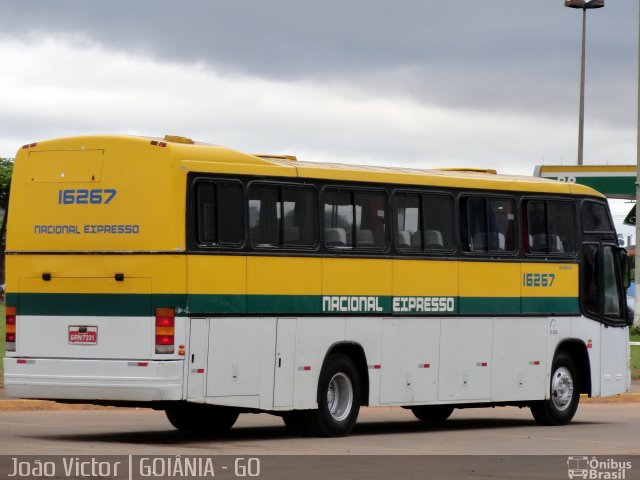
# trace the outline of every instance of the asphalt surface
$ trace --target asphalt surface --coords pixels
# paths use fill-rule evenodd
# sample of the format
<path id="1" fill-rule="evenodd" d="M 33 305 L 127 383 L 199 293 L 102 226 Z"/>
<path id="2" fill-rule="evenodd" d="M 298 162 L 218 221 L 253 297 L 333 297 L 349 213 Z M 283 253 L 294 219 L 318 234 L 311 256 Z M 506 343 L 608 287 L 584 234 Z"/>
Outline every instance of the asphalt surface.
<path id="1" fill-rule="evenodd" d="M 640 455 L 640 404 L 632 402 L 619 403 L 586 403 L 581 405 L 573 422 L 564 427 L 542 427 L 535 424 L 528 409 L 519 409 L 514 407 L 456 410 L 448 422 L 441 427 L 427 427 L 416 421 L 410 411 L 395 407 L 363 408 L 358 423 L 350 436 L 343 438 L 302 438 L 287 433 L 280 418 L 264 414 L 243 414 L 232 430 L 224 437 L 188 434 L 174 430 L 162 413 L 144 409 L 47 410 L 0 411 L 0 452 L 19 455 L 72 454 L 140 454 L 291 455 L 566 455 L 585 454 Z"/>
<path id="2" fill-rule="evenodd" d="M 431 427 L 419 423 L 408 410 L 395 407 L 363 408 L 352 435 L 342 438 L 307 438 L 293 435 L 286 430 L 281 419 L 267 414 L 244 414 L 227 435 L 218 437 L 185 433 L 173 429 L 163 413 L 151 410 L 59 405 L 51 402 L 0 400 L 0 478 L 8 478 L 17 461 L 26 462 L 54 460 L 60 465 L 63 458 L 121 460 L 128 469 L 107 477 L 128 480 L 150 478 L 141 468 L 142 461 L 157 461 L 160 454 L 172 459 L 203 455 L 215 465 L 215 477 L 219 480 L 247 478 L 234 472 L 234 466 L 246 467 L 248 461 L 260 462 L 260 480 L 297 480 L 350 480 L 425 479 L 532 478 L 549 479 L 566 478 L 571 458 L 629 461 L 633 468 L 624 471 L 624 476 L 606 478 L 640 479 L 640 392 L 606 399 L 583 400 L 571 425 L 559 427 L 542 427 L 535 424 L 528 409 L 520 409 L 513 407 L 457 410 L 443 426 Z M 58 468 L 54 478 L 69 478 Z M 43 478 L 37 475 L 22 478 Z M 58 454 L 65 457 L 45 457 Z"/>

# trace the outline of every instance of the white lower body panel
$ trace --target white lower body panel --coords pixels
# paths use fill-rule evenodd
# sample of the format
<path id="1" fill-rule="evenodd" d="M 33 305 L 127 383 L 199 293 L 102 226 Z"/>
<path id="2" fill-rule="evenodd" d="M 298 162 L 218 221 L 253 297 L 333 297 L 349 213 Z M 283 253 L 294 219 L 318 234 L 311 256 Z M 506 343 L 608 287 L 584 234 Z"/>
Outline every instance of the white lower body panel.
<path id="1" fill-rule="evenodd" d="M 109 360 L 53 359 L 4 357 L 4 374 L 5 391 L 8 397 L 47 399 L 126 401 L 166 401 L 183 399 L 183 361 Z"/>

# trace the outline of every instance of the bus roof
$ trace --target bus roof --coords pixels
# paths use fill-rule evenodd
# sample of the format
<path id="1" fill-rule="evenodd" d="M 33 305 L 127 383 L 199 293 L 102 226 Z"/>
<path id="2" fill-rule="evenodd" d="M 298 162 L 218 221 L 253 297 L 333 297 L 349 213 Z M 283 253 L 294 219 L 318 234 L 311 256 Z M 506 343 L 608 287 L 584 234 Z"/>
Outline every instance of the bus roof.
<path id="1" fill-rule="evenodd" d="M 144 143 L 159 146 L 159 150 L 166 150 L 179 159 L 183 170 L 206 173 L 240 174 L 310 178 L 343 181 L 355 181 L 375 183 L 386 183 L 472 189 L 483 189 L 597 196 L 604 197 L 600 192 L 586 186 L 534 177 L 496 174 L 491 170 L 474 168 L 422 169 L 300 161 L 289 155 L 251 155 L 220 146 L 205 143 L 180 141 L 184 137 L 170 136 L 163 138 L 117 135 L 97 135 L 62 138 L 30 144 L 24 147 L 34 147 L 38 150 L 56 150 L 75 149 L 85 145 L 89 148 L 108 148 L 110 143 L 122 145 L 129 142 L 136 144 Z"/>

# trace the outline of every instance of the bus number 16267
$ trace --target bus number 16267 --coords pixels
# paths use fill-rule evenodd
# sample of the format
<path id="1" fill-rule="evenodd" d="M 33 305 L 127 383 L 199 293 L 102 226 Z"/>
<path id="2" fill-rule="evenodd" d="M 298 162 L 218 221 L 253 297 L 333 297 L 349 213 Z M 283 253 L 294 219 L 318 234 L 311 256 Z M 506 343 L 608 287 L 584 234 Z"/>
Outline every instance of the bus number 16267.
<path id="1" fill-rule="evenodd" d="M 528 287 L 552 287 L 555 279 L 555 274 L 551 273 L 524 273 L 523 276 L 523 286 Z"/>

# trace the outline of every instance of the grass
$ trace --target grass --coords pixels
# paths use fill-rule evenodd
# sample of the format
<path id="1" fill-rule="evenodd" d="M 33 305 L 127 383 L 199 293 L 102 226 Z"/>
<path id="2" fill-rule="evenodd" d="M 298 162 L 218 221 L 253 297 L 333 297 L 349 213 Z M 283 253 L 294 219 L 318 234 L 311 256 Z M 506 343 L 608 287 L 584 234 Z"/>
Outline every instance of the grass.
<path id="1" fill-rule="evenodd" d="M 640 380 L 640 346 L 631 346 L 631 373 L 632 379 L 636 380 Z"/>
<path id="2" fill-rule="evenodd" d="M 632 379 L 639 380 L 640 378 L 640 346 L 630 346 L 631 354 L 631 373 Z M 636 327 L 632 327 L 630 330 L 630 341 L 636 342 L 640 341 L 640 328 Z"/>
<path id="3" fill-rule="evenodd" d="M 640 341 L 640 328 L 638 327 L 631 327 L 630 332 L 630 341 Z"/>

